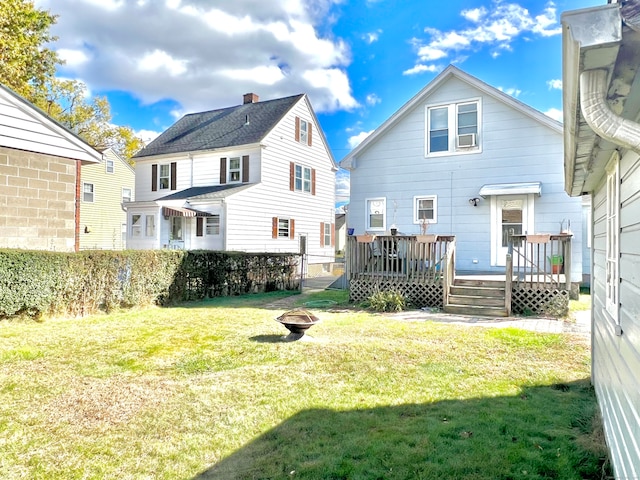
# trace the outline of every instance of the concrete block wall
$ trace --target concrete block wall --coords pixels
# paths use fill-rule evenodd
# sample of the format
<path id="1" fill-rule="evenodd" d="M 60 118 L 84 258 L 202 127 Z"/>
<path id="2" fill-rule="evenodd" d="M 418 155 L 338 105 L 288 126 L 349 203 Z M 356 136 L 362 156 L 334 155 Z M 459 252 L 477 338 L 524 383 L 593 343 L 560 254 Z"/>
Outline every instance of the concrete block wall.
<path id="1" fill-rule="evenodd" d="M 74 251 L 76 234 L 75 210 L 76 200 L 76 161 L 58 157 L 0 147 L 0 248 L 16 248 L 40 250 Z"/>

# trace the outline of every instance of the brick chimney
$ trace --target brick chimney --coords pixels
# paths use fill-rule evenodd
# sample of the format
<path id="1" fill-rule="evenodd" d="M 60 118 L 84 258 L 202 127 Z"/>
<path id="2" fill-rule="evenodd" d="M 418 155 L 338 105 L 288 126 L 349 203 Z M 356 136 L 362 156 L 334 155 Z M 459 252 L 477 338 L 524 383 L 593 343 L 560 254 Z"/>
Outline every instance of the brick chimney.
<path id="1" fill-rule="evenodd" d="M 243 95 L 243 104 L 253 103 L 257 103 L 259 100 L 259 96 L 256 94 L 252 93 L 248 93 Z"/>

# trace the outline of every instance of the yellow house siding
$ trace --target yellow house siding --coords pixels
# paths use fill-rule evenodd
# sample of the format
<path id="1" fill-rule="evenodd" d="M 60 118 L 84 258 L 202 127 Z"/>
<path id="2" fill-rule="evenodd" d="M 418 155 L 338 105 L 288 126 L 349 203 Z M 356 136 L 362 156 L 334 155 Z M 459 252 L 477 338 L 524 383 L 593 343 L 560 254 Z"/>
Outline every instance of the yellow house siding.
<path id="1" fill-rule="evenodd" d="M 80 188 L 80 250 L 96 249 L 119 250 L 126 248 L 126 235 L 123 235 L 123 228 L 126 228 L 127 217 L 126 212 L 122 207 L 123 188 L 130 188 L 132 202 L 134 198 L 135 175 L 133 169 L 122 159 L 110 150 L 105 150 L 104 159 L 100 164 L 82 165 Z M 93 185 L 93 203 L 85 200 L 84 185 L 88 183 Z M 106 169 L 107 160 L 113 160 L 113 173 L 108 173 Z"/>

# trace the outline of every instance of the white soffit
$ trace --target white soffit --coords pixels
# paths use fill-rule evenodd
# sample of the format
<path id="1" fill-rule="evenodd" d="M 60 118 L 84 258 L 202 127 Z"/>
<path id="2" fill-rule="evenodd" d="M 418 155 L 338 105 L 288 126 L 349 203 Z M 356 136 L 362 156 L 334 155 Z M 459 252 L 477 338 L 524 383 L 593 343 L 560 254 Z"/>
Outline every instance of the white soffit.
<path id="1" fill-rule="evenodd" d="M 484 198 L 488 196 L 497 195 L 513 195 L 532 194 L 541 195 L 541 182 L 527 182 L 523 183 L 492 184 L 483 185 L 478 194 Z"/>

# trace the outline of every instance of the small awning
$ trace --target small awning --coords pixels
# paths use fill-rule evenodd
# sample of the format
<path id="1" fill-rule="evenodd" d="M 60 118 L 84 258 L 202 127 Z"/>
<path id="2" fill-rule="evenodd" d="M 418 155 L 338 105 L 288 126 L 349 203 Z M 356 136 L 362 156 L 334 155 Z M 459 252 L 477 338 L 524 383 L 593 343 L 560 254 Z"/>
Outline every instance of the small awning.
<path id="1" fill-rule="evenodd" d="M 541 182 L 527 182 L 523 183 L 493 184 L 488 184 L 481 187 L 479 195 L 486 199 L 487 196 L 498 195 L 513 195 L 532 194 L 541 195 Z"/>
<path id="2" fill-rule="evenodd" d="M 208 216 L 212 215 L 209 213 L 187 208 L 177 207 L 168 207 L 164 206 L 162 210 L 162 215 L 166 217 L 185 217 Z"/>

